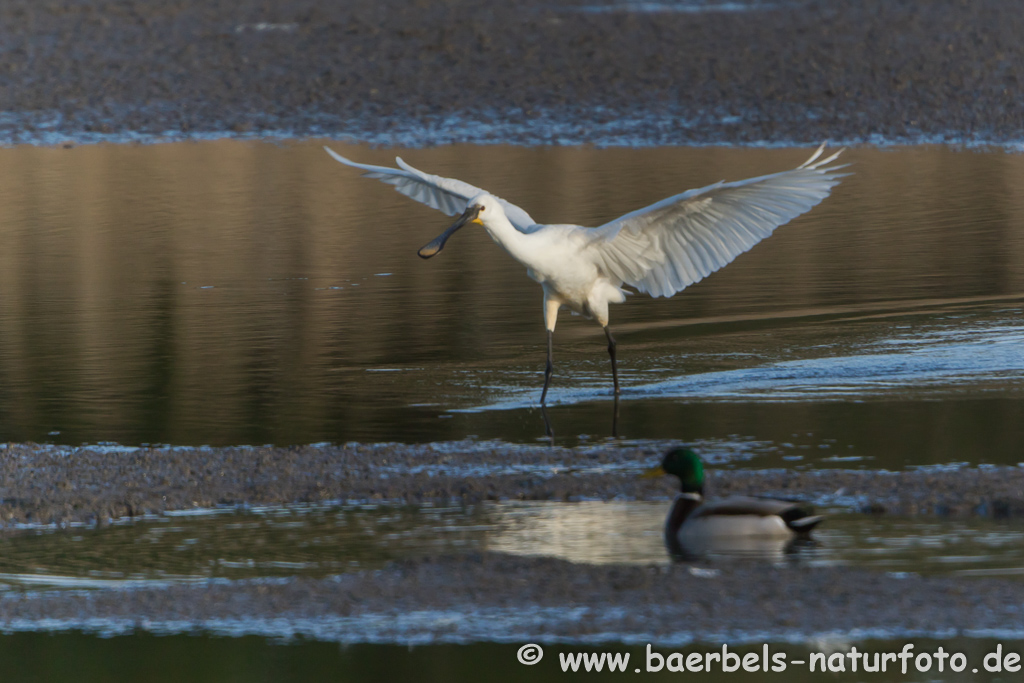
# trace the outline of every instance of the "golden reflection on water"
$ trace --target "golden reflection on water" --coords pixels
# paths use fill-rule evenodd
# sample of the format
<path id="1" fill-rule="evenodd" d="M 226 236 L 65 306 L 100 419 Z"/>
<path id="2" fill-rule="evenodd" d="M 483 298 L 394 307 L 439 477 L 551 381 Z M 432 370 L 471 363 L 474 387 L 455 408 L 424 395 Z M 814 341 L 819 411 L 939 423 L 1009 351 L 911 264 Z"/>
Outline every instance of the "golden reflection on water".
<path id="1" fill-rule="evenodd" d="M 0 383 L 0 439 L 196 443 L 307 442 L 325 439 L 461 438 L 466 428 L 447 426 L 419 404 L 445 403 L 444 386 L 474 385 L 477 369 L 497 367 L 538 374 L 544 359 L 539 287 L 481 231 L 462 231 L 440 258 L 422 263 L 415 251 L 449 220 L 332 161 L 316 143 L 216 142 L 143 145 L 0 149 Z M 695 320 L 772 320 L 849 306 L 874 312 L 925 300 L 1016 295 L 1024 291 L 1024 156 L 923 147 L 891 150 L 853 149 L 845 154 L 853 172 L 825 202 L 723 270 L 669 301 L 636 297 L 612 310 L 612 323 L 635 366 L 651 341 L 692 336 L 680 324 Z M 403 158 L 426 171 L 467 180 L 524 206 L 537 220 L 595 225 L 689 187 L 792 168 L 809 150 L 460 147 L 399 151 Z M 599 327 L 564 316 L 557 333 L 559 359 L 568 374 L 579 363 L 604 363 Z M 389 163 L 395 152 L 331 144 L 341 152 L 366 163 Z M 508 426 L 507 438 L 519 438 L 523 427 Z"/>
<path id="2" fill-rule="evenodd" d="M 662 524 L 668 505 L 662 502 L 610 502 L 588 501 L 570 504 L 548 503 L 511 504 L 497 508 L 498 530 L 487 538 L 487 550 L 524 555 L 550 556 L 573 562 L 597 564 L 613 563 L 663 563 L 668 560 L 662 534 Z"/>

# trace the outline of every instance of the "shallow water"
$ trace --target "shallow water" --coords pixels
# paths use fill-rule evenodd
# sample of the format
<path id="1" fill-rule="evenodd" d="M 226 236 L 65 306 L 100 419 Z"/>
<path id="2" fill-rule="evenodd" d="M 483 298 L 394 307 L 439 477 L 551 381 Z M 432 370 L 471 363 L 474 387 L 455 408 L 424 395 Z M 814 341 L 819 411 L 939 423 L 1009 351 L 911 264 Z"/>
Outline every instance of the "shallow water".
<path id="1" fill-rule="evenodd" d="M 315 143 L 216 142 L 140 146 L 0 149 L 6 194 L 0 222 L 0 441 L 214 444 L 460 439 L 468 435 L 530 442 L 545 434 L 537 407 L 544 353 L 538 287 L 480 231 L 460 232 L 440 258 L 424 263 L 414 253 L 449 220 L 330 160 Z M 612 311 L 625 387 L 618 432 L 624 437 L 759 442 L 778 461 L 824 467 L 835 458 L 873 468 L 953 462 L 1016 463 L 1024 445 L 1022 310 L 1024 306 L 1024 156 L 934 148 L 847 151 L 854 172 L 829 199 L 723 270 L 670 300 L 635 297 Z M 526 206 L 538 220 L 594 225 L 689 187 L 789 168 L 803 160 L 809 150 L 444 147 L 400 152 L 410 164 L 470 181 Z M 598 326 L 563 314 L 556 336 L 552 422 L 559 441 L 602 440 L 613 431 L 607 360 Z M 394 152 L 334 145 L 362 161 L 385 163 Z"/>
<path id="2" fill-rule="evenodd" d="M 20 533 L 0 539 L 0 584 L 8 591 L 63 589 L 97 591 L 243 580 L 261 577 L 322 577 L 355 570 L 372 570 L 390 560 L 425 555 L 489 551 L 557 557 L 575 562 L 664 564 L 671 561 L 661 541 L 660 524 L 668 503 L 497 503 L 472 508 L 296 507 L 184 514 L 119 524 L 110 528 Z M 244 615 L 205 622 L 201 630 L 186 620 L 137 624 L 121 619 L 99 619 L 89 622 L 56 615 L 45 623 L 15 619 L 0 638 L 0 655 L 10 676 L 18 680 L 150 681 L 471 680 L 562 680 L 562 656 L 577 653 L 630 654 L 629 672 L 639 667 L 644 675 L 679 677 L 673 672 L 648 673 L 643 631 L 617 637 L 609 632 L 597 642 L 555 643 L 538 631 L 528 638 L 543 645 L 545 656 L 529 669 L 515 660 L 524 637 L 505 634 L 493 642 L 462 644 L 369 644 L 366 632 L 306 626 L 315 636 L 296 637 L 290 620 L 245 619 Z M 848 565 L 893 572 L 971 576 L 1018 575 L 1024 570 L 1024 527 L 1020 523 L 877 518 L 838 512 L 829 517 L 812 545 L 711 553 L 690 569 L 710 578 L 722 563 L 766 559 L 789 569 L 797 580 L 803 566 Z M 1008 680 L 982 669 L 983 658 L 1001 644 L 1004 652 L 1024 652 L 1020 634 L 964 631 L 936 640 L 921 631 L 879 631 L 824 635 L 799 642 L 778 642 L 778 634 L 701 634 L 702 641 L 657 642 L 654 651 L 663 654 L 720 651 L 722 641 L 735 653 L 786 653 L 787 680 L 822 680 L 807 669 L 813 653 L 895 652 L 912 642 L 916 652 L 963 653 L 968 664 L 964 673 L 911 670 L 905 677 L 893 663 L 885 673 L 871 673 L 871 680 Z M 701 674 L 710 680 L 754 679 L 758 674 L 716 672 Z M 829 675 L 837 680 L 864 680 L 847 666 L 846 673 Z M 613 674 L 590 672 L 598 680 Z"/>
<path id="3" fill-rule="evenodd" d="M 675 561 L 663 542 L 662 525 L 668 502 L 508 502 L 465 508 L 400 508 L 371 506 L 299 506 L 242 511 L 226 510 L 124 522 L 110 528 L 23 532 L 0 539 L 0 586 L 9 589 L 71 588 L 76 589 L 112 589 L 292 576 L 319 577 L 383 567 L 388 561 L 417 557 L 490 551 L 521 555 L 554 557 L 576 563 L 661 565 Z M 795 567 L 846 566 L 905 573 L 975 576 L 1019 576 L 1024 574 L 1024 525 L 1019 521 L 909 519 L 864 516 L 834 511 L 809 543 L 767 542 L 722 544 L 709 548 L 686 548 L 685 558 L 711 563 L 756 560 Z"/>

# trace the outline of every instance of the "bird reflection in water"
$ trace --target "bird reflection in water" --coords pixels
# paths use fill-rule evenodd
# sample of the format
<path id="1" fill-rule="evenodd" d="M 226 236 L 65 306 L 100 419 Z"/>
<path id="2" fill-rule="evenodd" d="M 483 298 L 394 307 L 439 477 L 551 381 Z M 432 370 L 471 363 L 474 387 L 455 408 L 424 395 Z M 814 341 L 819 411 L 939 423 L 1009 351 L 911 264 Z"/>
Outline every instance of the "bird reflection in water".
<path id="1" fill-rule="evenodd" d="M 614 439 L 620 439 L 620 434 L 619 428 L 620 422 L 620 403 L 619 396 L 615 395 L 613 401 L 611 425 L 610 435 Z M 552 422 L 548 413 L 546 404 L 540 404 L 540 411 L 543 421 L 545 430 L 545 434 L 550 446 L 554 447 L 555 443 L 555 431 Z"/>

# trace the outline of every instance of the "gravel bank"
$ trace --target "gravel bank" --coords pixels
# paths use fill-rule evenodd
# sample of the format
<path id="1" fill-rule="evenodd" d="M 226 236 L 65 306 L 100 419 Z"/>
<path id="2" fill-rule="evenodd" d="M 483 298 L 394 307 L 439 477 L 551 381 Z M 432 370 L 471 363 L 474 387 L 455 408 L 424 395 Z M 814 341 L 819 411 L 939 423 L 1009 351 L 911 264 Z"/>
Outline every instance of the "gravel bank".
<path id="1" fill-rule="evenodd" d="M 927 636 L 946 638 L 991 629 L 1007 638 L 1024 633 L 1024 618 L 1019 609 L 1021 584 L 1012 580 L 905 577 L 841 568 L 782 568 L 745 562 L 714 569 L 684 565 L 657 567 L 579 565 L 553 559 L 516 557 L 491 553 L 473 556 L 399 562 L 385 569 L 322 580 L 298 580 L 90 592 L 9 593 L 0 598 L 0 623 L 17 630 L 78 628 L 112 635 L 142 629 L 163 633 L 202 630 L 229 635 L 299 636 L 345 642 L 409 642 L 426 643 L 495 640 L 504 642 L 601 641 L 672 644 L 781 640 L 808 641 L 825 635 L 852 639 Z"/>
<path id="2" fill-rule="evenodd" d="M 9 443 L 0 452 L 0 517 L 6 523 L 102 523 L 121 517 L 217 505 L 266 505 L 324 501 L 387 501 L 407 503 L 509 499 L 555 500 L 628 498 L 642 500 L 668 499 L 673 493 L 672 479 L 640 479 L 637 474 L 660 461 L 661 448 L 546 448 L 467 442 L 425 445 L 396 444 L 288 447 L 186 448 L 59 447 Z M 809 471 L 710 469 L 708 496 L 749 493 L 779 495 L 877 513 L 1004 517 L 1024 514 L 1024 468 L 925 469 L 900 472 L 831 470 Z"/>
<path id="3" fill-rule="evenodd" d="M 0 5 L 0 139 L 57 144 L 63 140 L 129 139 L 136 136 L 259 135 L 266 133 L 347 137 L 382 144 L 431 144 L 457 141 L 538 143 L 659 144 L 900 140 L 1019 142 L 1024 136 L 1024 118 L 1019 103 L 1024 72 L 1024 15 L 1015 4 L 996 0 L 915 2 L 831 0 L 753 4 L 749 11 L 631 11 L 623 3 L 577 0 L 494 3 L 481 0 L 354 0 L 343 3 L 302 0 L 268 3 L 258 0 L 192 0 L 156 4 L 143 0 L 21 0 Z"/>

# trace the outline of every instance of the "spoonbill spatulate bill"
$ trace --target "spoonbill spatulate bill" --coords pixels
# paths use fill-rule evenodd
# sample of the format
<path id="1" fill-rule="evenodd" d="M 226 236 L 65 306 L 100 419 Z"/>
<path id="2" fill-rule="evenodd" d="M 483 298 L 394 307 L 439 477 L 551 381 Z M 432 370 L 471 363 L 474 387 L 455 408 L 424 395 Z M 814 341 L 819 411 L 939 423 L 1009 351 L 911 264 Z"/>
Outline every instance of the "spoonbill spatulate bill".
<path id="1" fill-rule="evenodd" d="M 845 166 L 831 165 L 843 150 L 823 158 L 824 144 L 808 160 L 795 169 L 733 182 L 721 182 L 678 194 L 594 228 L 565 224 L 537 224 L 524 209 L 465 182 L 424 173 L 396 157 L 397 169 L 356 163 L 324 147 L 337 162 L 366 171 L 365 176 L 393 185 L 398 192 L 449 215 L 461 214 L 453 225 L 417 252 L 424 260 L 438 255 L 455 232 L 467 224 L 481 225 L 495 241 L 526 268 L 528 275 L 543 287 L 543 311 L 547 334 L 547 359 L 541 405 L 545 403 L 553 371 L 553 337 L 559 309 L 563 306 L 598 322 L 604 328 L 611 360 L 615 395 L 620 392 L 616 358 L 616 343 L 609 326 L 609 304 L 625 302 L 628 286 L 656 297 L 670 297 L 723 267 L 784 224 L 819 204 L 844 175 L 836 172 Z"/>

